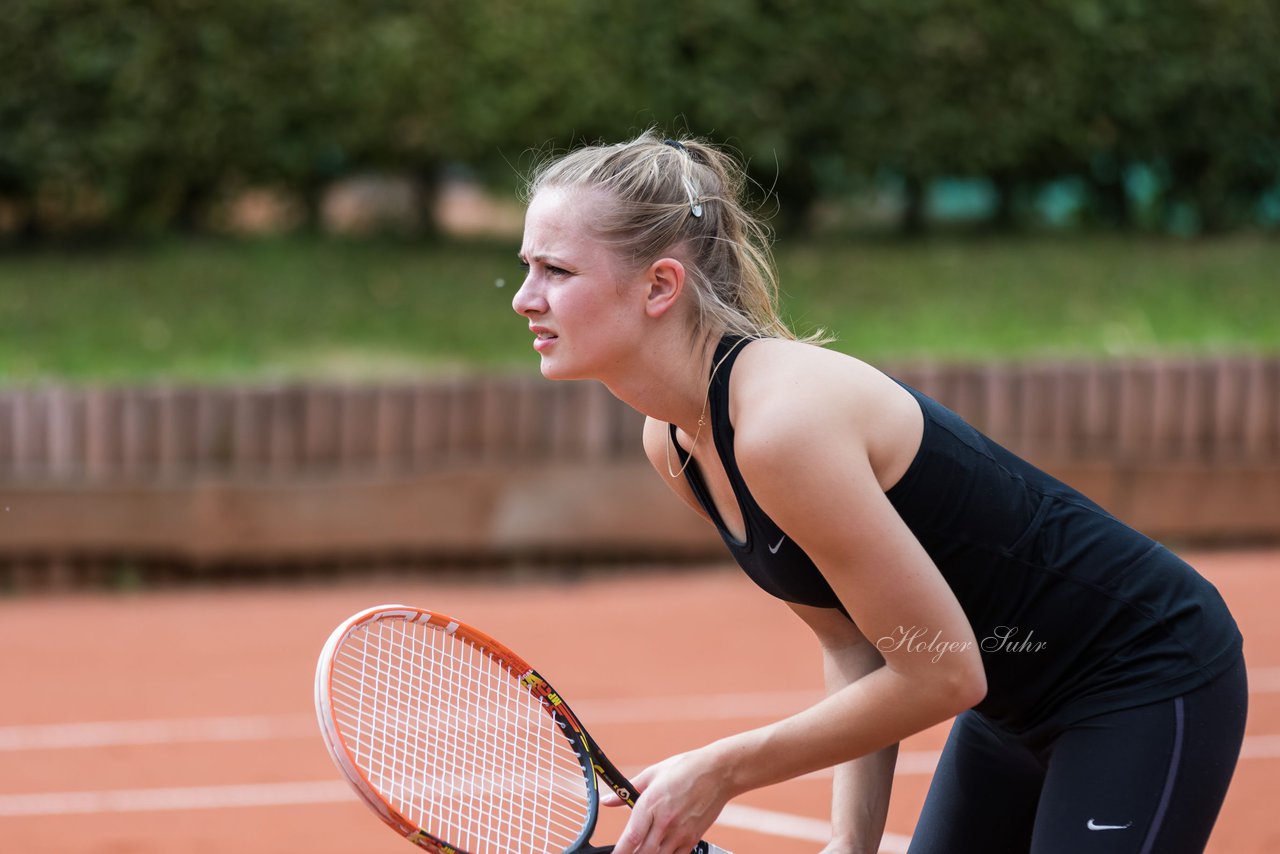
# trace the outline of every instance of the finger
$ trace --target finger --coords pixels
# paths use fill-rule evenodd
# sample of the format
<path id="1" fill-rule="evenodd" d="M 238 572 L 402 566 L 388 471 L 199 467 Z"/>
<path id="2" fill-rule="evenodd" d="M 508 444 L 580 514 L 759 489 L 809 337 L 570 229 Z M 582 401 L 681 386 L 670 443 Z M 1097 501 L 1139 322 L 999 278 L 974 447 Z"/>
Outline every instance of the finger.
<path id="1" fill-rule="evenodd" d="M 641 792 L 645 790 L 652 778 L 660 768 L 660 764 L 649 766 L 630 778 L 636 792 Z"/>
<path id="2" fill-rule="evenodd" d="M 647 787 L 649 780 L 657 766 L 651 766 L 630 778 L 631 787 L 630 792 L 632 802 L 638 798 L 639 794 Z M 615 807 L 623 805 L 624 801 L 610 788 L 606 786 L 601 786 L 599 798 L 601 805 L 607 807 Z"/>
<path id="3" fill-rule="evenodd" d="M 613 854 L 636 854 L 645 843 L 651 827 L 651 818 L 645 810 L 638 809 L 633 811 L 627 824 L 614 847 Z"/>
<path id="4" fill-rule="evenodd" d="M 634 781 L 628 781 L 632 788 L 621 788 L 621 795 L 616 791 L 602 778 L 597 778 L 600 785 L 599 792 L 599 798 L 601 805 L 608 807 L 616 807 L 628 803 L 634 803 L 642 786 L 637 785 Z"/>

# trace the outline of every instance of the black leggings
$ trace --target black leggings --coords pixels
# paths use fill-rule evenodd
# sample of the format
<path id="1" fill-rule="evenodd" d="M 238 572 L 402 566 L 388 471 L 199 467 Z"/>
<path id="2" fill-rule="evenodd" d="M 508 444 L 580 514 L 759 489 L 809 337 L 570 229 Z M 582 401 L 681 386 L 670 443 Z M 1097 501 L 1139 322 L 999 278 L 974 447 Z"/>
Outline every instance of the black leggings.
<path id="1" fill-rule="evenodd" d="M 936 772 L 909 850 L 910 854 L 1082 854 L 1190 854 L 1204 850 L 1225 795 L 1239 754 L 1247 710 L 1247 680 L 1242 656 L 1231 670 L 1181 697 L 1092 717 L 1036 739 L 1012 736 L 972 710 L 957 717 Z"/>

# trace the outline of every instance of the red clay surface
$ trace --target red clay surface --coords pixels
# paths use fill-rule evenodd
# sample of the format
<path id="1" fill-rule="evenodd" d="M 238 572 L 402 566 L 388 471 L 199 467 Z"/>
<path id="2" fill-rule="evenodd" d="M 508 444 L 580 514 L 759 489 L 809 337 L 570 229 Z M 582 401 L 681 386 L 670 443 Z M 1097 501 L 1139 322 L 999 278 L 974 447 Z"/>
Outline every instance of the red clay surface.
<path id="1" fill-rule="evenodd" d="M 0 601 L 0 683 L 8 687 L 0 713 L 0 850 L 22 854 L 53 852 L 253 854 L 260 852 L 405 852 L 413 850 L 345 791 L 322 745 L 311 716 L 314 660 L 330 630 L 349 614 L 375 603 L 405 602 L 450 613 L 496 635 L 540 669 L 578 711 L 605 749 L 624 768 L 633 769 L 715 737 L 769 721 L 817 696 L 821 681 L 817 646 L 797 619 L 730 567 L 696 571 L 617 574 L 576 583 L 474 584 L 382 581 L 336 587 L 21 598 Z M 1280 756 L 1280 552 L 1254 551 L 1189 555 L 1224 594 L 1244 628 L 1253 684 L 1246 750 L 1209 851 L 1223 854 L 1280 851 L 1280 814 L 1273 806 Z M 771 811 L 768 815 L 739 809 L 709 836 L 736 854 L 819 851 L 815 828 L 828 817 L 830 777 L 821 773 L 744 795 L 734 805 Z M 929 752 L 942 745 L 944 726 L 905 741 L 890 814 L 885 851 L 904 850 L 928 783 Z M 619 816 L 611 812 L 595 841 L 611 841 Z M 143 725 L 88 728 L 66 724 L 141 721 Z M 594 625 L 578 615 L 595 608 Z M 811 820 L 786 822 L 774 813 Z"/>

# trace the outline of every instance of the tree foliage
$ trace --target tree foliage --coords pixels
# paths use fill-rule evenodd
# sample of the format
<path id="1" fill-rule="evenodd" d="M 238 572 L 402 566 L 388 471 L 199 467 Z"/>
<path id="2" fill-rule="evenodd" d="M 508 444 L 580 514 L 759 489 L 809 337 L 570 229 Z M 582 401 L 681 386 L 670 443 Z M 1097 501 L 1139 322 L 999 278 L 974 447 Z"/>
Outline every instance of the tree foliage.
<path id="1" fill-rule="evenodd" d="M 445 163 L 462 163 L 500 180 L 520 171 L 530 150 L 625 137 L 650 124 L 697 133 L 738 147 L 760 185 L 776 190 L 784 212 L 797 216 L 817 200 L 892 174 L 908 188 L 907 223 L 919 225 L 922 188 L 943 175 L 987 178 L 998 192 L 997 216 L 1007 225 L 1019 218 L 1019 200 L 1048 182 L 1073 177 L 1088 186 L 1089 214 L 1103 224 L 1163 226 L 1190 217 L 1197 229 L 1222 230 L 1255 222 L 1260 202 L 1280 181 L 1280 12 L 1273 0 L 1048 0 L 1031 5 L 983 0 L 696 0 L 642 4 L 547 0 L 4 0 L 0 19 L 0 196 L 26 213 L 28 230 L 38 231 L 53 219 L 144 230 L 197 226 L 210 203 L 238 187 L 266 184 L 288 188 L 313 205 L 325 183 L 355 170 L 382 169 L 412 173 L 428 186 Z M 1130 187 L 1135 168 L 1154 176 L 1154 196 L 1138 199 Z"/>

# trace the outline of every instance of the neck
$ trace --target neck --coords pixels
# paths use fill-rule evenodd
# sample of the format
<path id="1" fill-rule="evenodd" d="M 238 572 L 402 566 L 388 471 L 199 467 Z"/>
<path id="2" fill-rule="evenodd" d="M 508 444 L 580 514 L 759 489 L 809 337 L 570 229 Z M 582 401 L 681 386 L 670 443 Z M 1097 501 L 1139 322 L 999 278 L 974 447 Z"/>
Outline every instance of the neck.
<path id="1" fill-rule="evenodd" d="M 706 410 L 712 357 L 720 338 L 719 334 L 699 335 L 693 342 L 686 336 L 675 336 L 655 346 L 646 348 L 629 364 L 614 374 L 599 378 L 614 396 L 643 414 L 657 420 L 674 424 L 689 435 L 694 434 Z"/>

